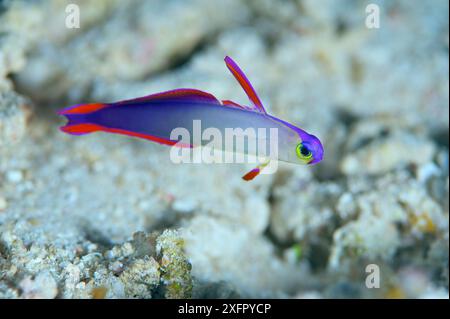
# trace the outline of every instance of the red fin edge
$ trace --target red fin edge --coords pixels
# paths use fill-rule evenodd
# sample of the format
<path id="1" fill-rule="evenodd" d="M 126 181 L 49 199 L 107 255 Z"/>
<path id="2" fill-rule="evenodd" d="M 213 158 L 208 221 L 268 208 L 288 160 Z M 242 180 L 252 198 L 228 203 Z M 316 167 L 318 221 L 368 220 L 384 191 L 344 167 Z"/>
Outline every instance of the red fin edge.
<path id="1" fill-rule="evenodd" d="M 254 179 L 259 174 L 261 170 L 258 168 L 254 168 L 243 176 L 242 179 L 246 180 L 244 181 L 249 181 Z"/>
<path id="2" fill-rule="evenodd" d="M 86 123 L 81 123 L 79 124 L 67 125 L 60 128 L 63 132 L 74 135 L 81 135 L 88 134 L 94 132 L 99 131 L 103 128 L 102 127 L 96 124 Z"/>
<path id="3" fill-rule="evenodd" d="M 179 100 L 188 99 L 213 103 L 220 104 L 220 103 L 212 94 L 202 91 L 195 89 L 182 88 L 180 89 L 176 89 L 168 91 L 157 93 L 146 96 L 128 100 L 126 100 L 115 103 L 116 105 L 127 104 L 142 102 L 147 102 L 163 100 L 168 99 Z"/>
<path id="4" fill-rule="evenodd" d="M 245 107 L 241 105 L 230 100 L 222 100 L 222 104 L 225 106 L 231 106 L 240 108 L 245 109 L 246 109 Z"/>
<path id="5" fill-rule="evenodd" d="M 126 135 L 134 137 L 146 139 L 157 143 L 172 146 L 176 146 L 182 148 L 190 148 L 194 147 L 190 144 L 179 143 L 178 141 L 174 141 L 152 135 L 135 132 L 124 130 L 122 129 L 110 128 L 95 124 L 89 123 L 83 123 L 79 124 L 67 125 L 60 128 L 63 132 L 74 135 L 81 135 L 88 134 L 93 132 L 100 131 L 111 133 Z"/>
<path id="6" fill-rule="evenodd" d="M 99 103 L 92 103 L 90 104 L 84 104 L 72 106 L 64 109 L 58 112 L 59 115 L 78 114 L 85 114 L 94 112 L 104 108 L 108 106 L 107 104 Z"/>
<path id="7" fill-rule="evenodd" d="M 129 131 L 121 129 L 102 127 L 102 131 L 103 131 L 111 133 L 121 134 L 145 139 L 162 144 L 171 146 L 175 146 L 175 145 L 182 148 L 192 148 L 193 146 L 189 144 L 184 144 L 177 141 L 173 141 L 168 139 L 163 138 L 147 134 Z"/>
<path id="8" fill-rule="evenodd" d="M 244 73 L 234 61 L 230 57 L 226 56 L 224 60 L 228 68 L 239 83 L 246 93 L 248 97 L 255 107 L 261 112 L 266 113 L 261 101 L 258 96 L 256 92 L 252 86 L 250 82 Z"/>

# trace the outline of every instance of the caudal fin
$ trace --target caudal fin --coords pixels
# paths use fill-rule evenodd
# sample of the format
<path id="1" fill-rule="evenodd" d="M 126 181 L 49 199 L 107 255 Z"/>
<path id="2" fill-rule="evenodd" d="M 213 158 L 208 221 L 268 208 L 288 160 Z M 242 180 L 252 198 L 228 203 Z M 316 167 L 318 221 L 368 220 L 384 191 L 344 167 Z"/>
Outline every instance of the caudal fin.
<path id="1" fill-rule="evenodd" d="M 90 133 L 101 130 L 103 128 L 100 125 L 89 123 L 88 114 L 95 112 L 109 105 L 106 104 L 97 103 L 91 104 L 85 104 L 77 105 L 60 110 L 58 114 L 66 117 L 68 121 L 65 126 L 60 127 L 61 131 L 69 134 L 76 135 L 82 135 Z"/>

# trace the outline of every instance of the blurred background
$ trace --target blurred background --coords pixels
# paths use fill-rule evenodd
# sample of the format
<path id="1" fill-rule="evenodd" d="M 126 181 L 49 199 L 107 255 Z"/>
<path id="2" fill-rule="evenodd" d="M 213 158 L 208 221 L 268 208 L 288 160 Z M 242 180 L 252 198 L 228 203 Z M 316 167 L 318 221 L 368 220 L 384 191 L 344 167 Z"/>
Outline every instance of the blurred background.
<path id="1" fill-rule="evenodd" d="M 56 0 L 28 1 L 0 1 L 0 298 L 223 298 L 240 297 L 309 298 L 448 298 L 449 202 L 448 154 L 449 140 L 449 32 L 448 1 L 265 0 L 77 1 Z M 167 147 L 137 139 L 101 133 L 79 137 L 67 136 L 57 129 L 64 122 L 54 111 L 73 104 L 116 101 L 180 87 L 198 88 L 218 97 L 247 104 L 246 96 L 222 62 L 227 54 L 237 61 L 254 85 L 269 113 L 296 124 L 320 138 L 325 148 L 325 160 L 314 168 L 281 163 L 277 175 L 261 175 L 249 184 L 240 179 L 250 165 L 172 164 Z M 379 25 L 373 25 L 374 6 L 379 9 Z"/>

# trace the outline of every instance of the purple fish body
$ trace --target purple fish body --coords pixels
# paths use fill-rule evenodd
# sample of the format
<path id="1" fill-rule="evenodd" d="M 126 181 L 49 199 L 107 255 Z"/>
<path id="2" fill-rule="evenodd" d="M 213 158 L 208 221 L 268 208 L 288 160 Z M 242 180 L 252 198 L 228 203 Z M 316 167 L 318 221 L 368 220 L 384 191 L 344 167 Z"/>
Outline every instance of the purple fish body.
<path id="1" fill-rule="evenodd" d="M 122 134 L 143 138 L 164 144 L 185 147 L 198 146 L 193 139 L 194 133 L 194 120 L 200 121 L 202 128 L 214 128 L 222 134 L 226 134 L 227 129 L 241 129 L 245 131 L 249 129 L 263 129 L 267 131 L 273 129 L 277 130 L 278 153 L 275 159 L 294 163 L 313 164 L 323 159 L 323 148 L 318 138 L 291 124 L 268 114 L 250 83 L 238 66 L 227 56 L 225 60 L 228 67 L 244 89 L 253 105 L 249 106 L 244 106 L 228 100 L 220 101 L 210 94 L 205 92 L 193 89 L 178 89 L 129 100 L 108 104 L 99 103 L 78 105 L 61 110 L 59 114 L 67 117 L 68 123 L 60 129 L 68 134 L 79 135 L 100 131 Z M 189 134 L 191 140 L 185 141 L 173 136 L 174 128 L 184 128 Z M 256 134 L 259 144 L 263 138 L 265 143 L 270 145 L 272 137 L 268 134 L 261 137 Z M 259 173 L 260 169 L 256 168 L 256 172 L 249 172 L 247 180 L 251 179 Z M 248 153 L 248 149 L 235 149 L 236 152 Z M 202 145 L 208 143 L 202 141 Z"/>

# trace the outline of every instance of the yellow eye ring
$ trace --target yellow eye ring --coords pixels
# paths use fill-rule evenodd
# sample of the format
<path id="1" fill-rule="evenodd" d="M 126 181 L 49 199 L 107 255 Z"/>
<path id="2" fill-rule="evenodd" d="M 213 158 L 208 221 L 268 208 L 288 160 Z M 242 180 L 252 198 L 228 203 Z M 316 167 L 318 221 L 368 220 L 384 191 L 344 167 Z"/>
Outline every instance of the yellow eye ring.
<path id="1" fill-rule="evenodd" d="M 301 143 L 299 143 L 296 148 L 296 153 L 298 157 L 302 160 L 306 162 L 310 162 L 311 161 L 313 157 L 311 151 Z"/>

